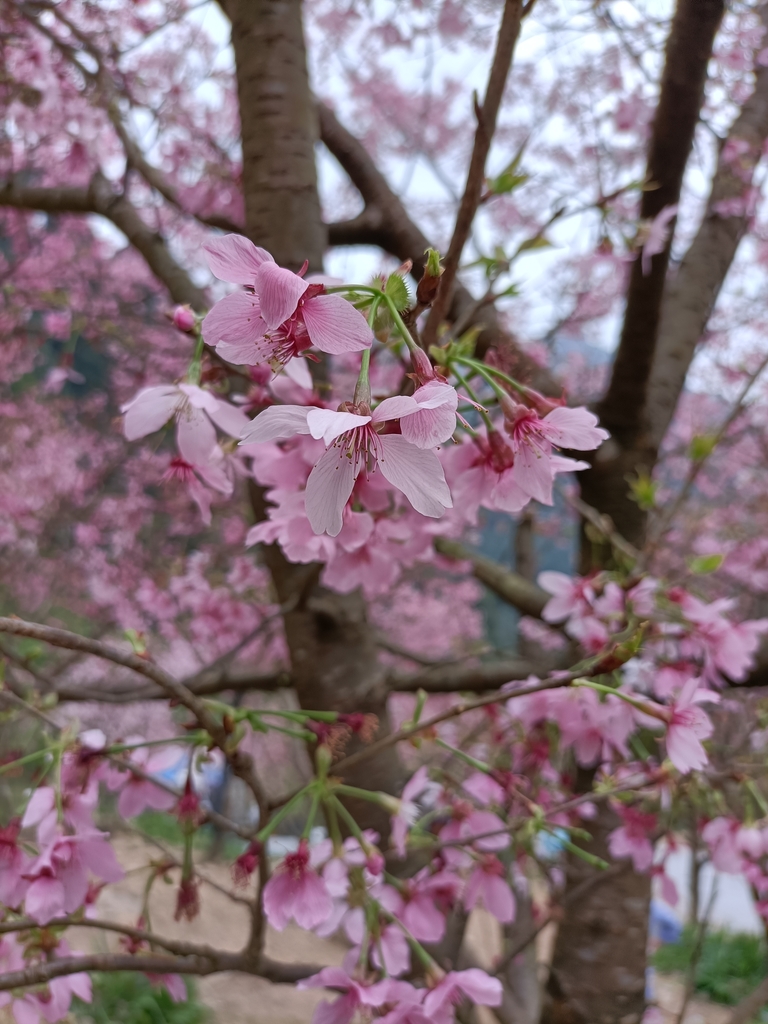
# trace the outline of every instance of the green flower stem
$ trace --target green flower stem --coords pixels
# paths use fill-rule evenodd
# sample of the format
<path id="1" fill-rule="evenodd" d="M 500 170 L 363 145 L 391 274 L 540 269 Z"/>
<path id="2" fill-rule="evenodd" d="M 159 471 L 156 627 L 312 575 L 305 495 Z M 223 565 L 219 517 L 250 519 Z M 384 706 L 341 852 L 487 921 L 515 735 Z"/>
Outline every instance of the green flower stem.
<path id="1" fill-rule="evenodd" d="M 571 685 L 575 687 L 586 687 L 605 694 L 611 694 L 623 700 L 638 710 L 662 721 L 667 723 L 668 719 L 663 713 L 663 709 L 656 710 L 654 707 L 644 702 L 632 697 L 613 687 L 590 680 L 580 678 L 573 681 Z"/>
<path id="2" fill-rule="evenodd" d="M 316 818 L 320 797 L 319 791 L 316 788 L 312 794 L 310 807 L 306 822 L 302 831 L 302 839 L 308 840 Z"/>
<path id="3" fill-rule="evenodd" d="M 336 797 L 333 795 L 327 803 L 333 805 L 339 816 L 343 819 L 353 836 L 357 839 L 360 844 L 362 849 L 366 851 L 370 849 L 370 845 L 363 835 L 362 831 L 352 815 Z"/>
<path id="4" fill-rule="evenodd" d="M 50 754 L 54 759 L 56 750 L 60 748 L 56 747 L 47 747 L 41 750 L 36 751 L 10 762 L 0 765 L 0 775 L 11 770 L 33 763 L 44 758 Z"/>
<path id="5" fill-rule="evenodd" d="M 435 741 L 436 745 L 446 750 L 467 764 L 486 774 L 491 773 L 491 766 L 450 745 L 438 737 Z"/>
<path id="6" fill-rule="evenodd" d="M 469 396 L 471 400 L 477 404 L 481 416 L 488 430 L 493 430 L 495 429 L 487 412 L 478 399 L 476 394 L 468 382 L 454 364 L 451 364 L 451 371 Z"/>
<path id="7" fill-rule="evenodd" d="M 270 820 L 259 832 L 256 837 L 258 841 L 263 843 L 270 837 L 277 827 L 297 805 L 304 797 L 311 793 L 314 795 L 315 785 L 316 784 L 312 783 L 300 791 L 280 809 L 276 813 Z"/>
<path id="8" fill-rule="evenodd" d="M 461 357 L 461 361 L 466 365 L 470 365 L 480 372 L 490 374 L 504 381 L 517 390 L 521 395 L 525 395 L 526 392 L 524 387 L 512 377 L 501 370 L 489 364 L 482 364 L 475 360 L 463 357 Z"/>
<path id="9" fill-rule="evenodd" d="M 379 792 L 375 791 L 371 791 L 344 784 L 340 784 L 335 787 L 335 792 L 344 795 L 373 802 L 381 806 L 386 806 L 382 800 Z"/>

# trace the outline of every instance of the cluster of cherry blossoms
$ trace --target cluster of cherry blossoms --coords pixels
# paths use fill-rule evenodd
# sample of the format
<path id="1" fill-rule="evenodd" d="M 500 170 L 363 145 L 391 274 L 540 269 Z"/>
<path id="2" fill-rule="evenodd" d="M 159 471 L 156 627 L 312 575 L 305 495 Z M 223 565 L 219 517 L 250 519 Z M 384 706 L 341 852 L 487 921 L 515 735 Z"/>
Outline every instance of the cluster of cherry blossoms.
<path id="1" fill-rule="evenodd" d="M 310 780 L 265 819 L 242 833 L 247 845 L 232 867 L 235 885 L 255 888 L 269 926 L 281 931 L 291 923 L 320 937 L 342 935 L 350 947 L 342 967 L 324 969 L 298 984 L 336 992 L 336 1000 L 319 1004 L 313 1024 L 348 1024 L 357 1012 L 381 1024 L 451 1024 L 461 1000 L 498 1007 L 503 986 L 490 970 L 442 970 L 431 952 L 446 934 L 450 914 L 483 908 L 503 925 L 511 924 L 534 876 L 545 881 L 550 905 L 534 907 L 536 916 L 552 912 L 564 888 L 563 856 L 603 863 L 579 843 L 604 800 L 620 821 L 609 837 L 610 854 L 658 877 L 671 903 L 677 896 L 655 851 L 659 835 L 673 835 L 674 817 L 660 815 L 698 772 L 705 778 L 713 723 L 702 705 L 718 703 L 724 681 L 744 679 L 768 621 L 732 622 L 728 600 L 706 603 L 690 591 L 632 569 L 576 578 L 545 571 L 538 582 L 551 596 L 541 617 L 575 664 L 513 683 L 453 716 L 450 697 L 418 741 L 433 743 L 430 767 L 419 765 L 399 795 L 359 789 L 334 776 L 334 765 L 351 733 L 367 743 L 372 727 L 365 714 L 248 708 L 202 699 L 205 716 L 165 742 L 133 736 L 110 743 L 94 730 L 64 735 L 31 757 L 40 770 L 19 814 L 0 833 L 0 910 L 10 929 L 0 944 L 0 965 L 6 973 L 70 955 L 62 933 L 92 913 L 101 888 L 123 876 L 108 837 L 95 823 L 100 784 L 118 795 L 117 812 L 128 819 L 149 808 L 175 814 L 184 836 L 183 862 L 149 865 L 146 899 L 155 880 L 180 867 L 175 916 L 191 920 L 200 910 L 200 881 L 193 858 L 193 837 L 208 815 L 193 769 L 197 756 L 235 763 L 252 738 L 284 733 L 313 747 L 315 768 Z M 321 562 L 324 584 L 343 593 L 361 587 L 369 597 L 389 591 L 405 568 L 434 560 L 436 535 L 457 536 L 477 524 L 480 508 L 517 514 L 532 500 L 551 505 L 556 477 L 587 466 L 560 452 L 592 452 L 608 437 L 591 412 L 545 398 L 491 363 L 475 359 L 468 339 L 450 339 L 426 353 L 418 344 L 402 273 L 354 287 L 279 268 L 270 255 L 237 235 L 206 245 L 210 268 L 221 279 L 241 287 L 216 304 L 201 324 L 189 310 L 177 309 L 174 323 L 195 341 L 186 378 L 145 388 L 124 407 L 124 435 L 132 441 L 174 424 L 177 448 L 165 475 L 184 484 L 209 523 L 213 496 L 230 497 L 249 476 L 266 490 L 267 517 L 248 531 L 247 545 L 277 542 L 291 562 Z M 768 907 L 768 844 L 760 830 L 720 815 L 702 824 L 714 864 L 746 872 Z M 77 971 L 36 987 L 0 994 L 20 1024 L 62 1020 L 74 995 L 89 998 L 89 978 Z M 295 850 L 276 858 L 271 844 L 283 822 L 300 807 L 309 808 Z M 357 825 L 348 801 L 368 801 L 389 818 L 389 838 Z M 120 942 L 137 963 L 153 949 L 144 912 Z M 182 793 L 160 779 L 184 749 L 189 758 Z M 594 793 L 574 796 L 574 771 L 578 766 L 595 770 Z M 176 999 L 186 998 L 179 975 L 146 972 Z M 417 696 L 406 735 L 417 736 L 426 720 L 426 694 Z M 410 878 L 399 871 L 411 856 L 421 865 Z M 322 816 L 328 836 L 311 842 Z M 439 277 L 436 254 L 430 254 L 427 272 Z"/>
<path id="2" fill-rule="evenodd" d="M 386 591 L 405 567 L 430 559 L 436 531 L 455 534 L 476 521 L 479 507 L 517 513 L 533 499 L 552 505 L 555 475 L 587 467 L 557 450 L 589 451 L 608 437 L 588 410 L 550 401 L 494 368 L 471 359 L 465 346 L 449 345 L 435 353 L 436 363 L 416 344 L 385 281 L 353 286 L 306 278 L 277 266 L 269 253 L 232 234 L 205 245 L 211 270 L 221 279 L 244 287 L 220 300 L 206 316 L 186 381 L 146 388 L 124 407 L 126 437 L 132 440 L 153 433 L 171 419 L 175 420 L 179 455 L 171 460 L 167 475 L 182 479 L 209 520 L 211 489 L 229 497 L 237 477 L 252 474 L 268 491 L 268 518 L 251 529 L 247 543 L 278 542 L 291 562 L 323 561 L 325 584 L 344 592 L 362 585 L 369 595 Z M 251 388 L 223 398 L 215 359 L 250 367 Z M 342 365 L 314 383 L 306 359 L 319 359 L 311 350 L 335 356 Z M 182 310 L 175 320 L 180 327 L 196 330 L 194 319 Z M 485 393 L 478 401 L 469 381 L 476 376 Z M 359 373 L 352 387 L 349 372 L 357 353 Z M 240 444 L 217 440 L 216 428 Z M 407 299 L 403 277 L 393 275 Z M 388 340 L 374 345 L 374 331 Z"/>

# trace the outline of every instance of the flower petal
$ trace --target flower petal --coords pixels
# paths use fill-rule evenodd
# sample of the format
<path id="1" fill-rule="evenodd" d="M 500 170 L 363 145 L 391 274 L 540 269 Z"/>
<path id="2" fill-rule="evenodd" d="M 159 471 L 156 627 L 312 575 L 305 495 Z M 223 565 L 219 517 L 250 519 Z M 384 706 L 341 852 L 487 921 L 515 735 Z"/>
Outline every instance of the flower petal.
<path id="1" fill-rule="evenodd" d="M 257 443 L 290 438 L 297 434 L 308 434 L 307 416 L 312 407 L 308 407 L 284 405 L 270 407 L 263 411 L 251 421 L 241 434 L 240 444 Z"/>
<path id="2" fill-rule="evenodd" d="M 214 408 L 207 410 L 209 416 L 215 425 L 225 433 L 234 438 L 239 438 L 245 429 L 250 425 L 250 421 L 243 410 L 225 401 L 217 400 Z"/>
<path id="3" fill-rule="evenodd" d="M 316 408 L 312 408 L 307 415 L 307 423 L 311 436 L 316 439 L 322 438 L 327 445 L 331 444 L 334 439 L 348 431 L 364 425 L 371 421 L 372 417 L 368 416 L 362 416 L 342 411 L 338 411 Z"/>
<path id="4" fill-rule="evenodd" d="M 331 354 L 340 354 L 368 349 L 372 344 L 373 334 L 363 315 L 340 295 L 319 295 L 307 300 L 301 307 L 303 319 L 313 345 L 321 351 Z"/>
<path id="5" fill-rule="evenodd" d="M 191 466 L 200 466 L 212 460 L 213 449 L 217 446 L 217 437 L 215 428 L 204 411 L 191 406 L 186 406 L 177 420 L 177 443 L 180 454 Z"/>
<path id="6" fill-rule="evenodd" d="M 305 508 L 312 530 L 317 534 L 327 533 L 330 537 L 335 537 L 340 533 L 343 523 L 343 512 L 354 487 L 356 472 L 352 461 L 344 451 L 331 447 L 325 452 L 311 472 L 307 482 L 305 493 Z"/>
<path id="7" fill-rule="evenodd" d="M 263 262 L 274 262 L 273 257 L 265 250 L 255 246 L 249 239 L 237 234 L 229 234 L 219 238 L 213 239 L 203 245 L 209 267 L 213 274 L 220 279 L 238 284 L 253 285 L 256 273 Z"/>
<path id="8" fill-rule="evenodd" d="M 130 441 L 143 437 L 160 429 L 172 416 L 180 399 L 178 388 L 174 385 L 161 385 L 141 390 L 132 401 L 121 407 L 125 415 L 123 426 L 124 437 Z"/>
<path id="9" fill-rule="evenodd" d="M 255 344 L 263 337 L 266 325 L 261 316 L 259 303 L 255 296 L 242 292 L 235 292 L 216 303 L 203 320 L 201 327 L 203 337 L 207 344 L 215 346 L 221 342 L 236 343 L 250 342 Z"/>
<path id="10" fill-rule="evenodd" d="M 386 480 L 404 493 L 416 511 L 433 518 L 440 518 L 453 503 L 441 464 L 435 453 L 417 448 L 400 435 L 383 435 L 380 440 L 383 453 L 378 464 Z"/>
<path id="11" fill-rule="evenodd" d="M 380 423 L 413 415 L 419 411 L 419 407 L 412 396 L 393 396 L 382 401 L 374 410 L 372 416 L 373 423 Z"/>
<path id="12" fill-rule="evenodd" d="M 259 269 L 256 279 L 256 285 L 262 316 L 268 327 L 273 330 L 289 319 L 296 310 L 301 297 L 307 289 L 307 283 L 292 272 L 273 263 L 265 263 Z"/>

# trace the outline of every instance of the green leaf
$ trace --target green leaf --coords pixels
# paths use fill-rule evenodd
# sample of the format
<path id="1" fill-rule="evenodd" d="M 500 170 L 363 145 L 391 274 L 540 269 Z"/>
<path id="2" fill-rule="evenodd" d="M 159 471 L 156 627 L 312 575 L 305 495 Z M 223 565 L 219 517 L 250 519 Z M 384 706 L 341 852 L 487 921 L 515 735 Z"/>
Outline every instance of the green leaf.
<path id="1" fill-rule="evenodd" d="M 634 477 L 628 476 L 626 479 L 630 486 L 630 494 L 631 500 L 635 501 L 643 511 L 648 511 L 652 509 L 656 506 L 656 493 L 659 485 L 644 471 L 639 471 Z"/>
<path id="2" fill-rule="evenodd" d="M 488 191 L 494 195 L 508 194 L 521 186 L 531 179 L 527 173 L 515 173 L 507 169 L 498 176 L 488 181 Z"/>
<path id="3" fill-rule="evenodd" d="M 547 248 L 552 246 L 552 244 L 542 233 L 529 239 L 525 240 L 519 245 L 515 255 L 518 255 L 525 251 Z"/>
<path id="4" fill-rule="evenodd" d="M 404 280 L 399 274 L 393 273 L 388 278 L 385 285 L 385 292 L 393 301 L 398 311 L 401 312 L 409 308 L 411 300 L 407 286 Z"/>
<path id="5" fill-rule="evenodd" d="M 697 435 L 692 438 L 689 448 L 689 458 L 693 461 L 697 462 L 702 461 L 710 455 L 714 448 L 717 442 L 717 438 L 713 435 Z"/>
<path id="6" fill-rule="evenodd" d="M 698 575 L 702 575 L 709 574 L 717 570 L 723 563 L 725 556 L 721 554 L 713 554 L 713 555 L 694 557 L 688 561 L 688 566 L 691 572 Z"/>

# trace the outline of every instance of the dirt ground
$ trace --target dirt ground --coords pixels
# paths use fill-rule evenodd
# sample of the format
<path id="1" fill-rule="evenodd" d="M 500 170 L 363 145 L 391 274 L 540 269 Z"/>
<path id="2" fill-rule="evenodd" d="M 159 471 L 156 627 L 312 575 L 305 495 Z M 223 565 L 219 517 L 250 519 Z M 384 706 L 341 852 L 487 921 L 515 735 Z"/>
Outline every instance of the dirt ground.
<path id="1" fill-rule="evenodd" d="M 322 992 L 302 992 L 289 985 L 274 985 L 260 978 L 229 973 L 198 979 L 198 996 L 211 1009 L 216 1024 L 308 1024 L 317 1001 L 325 997 Z M 157 934 L 235 951 L 243 946 L 248 932 L 248 908 L 231 901 L 223 892 L 204 881 L 201 890 L 201 914 L 192 922 L 174 922 L 176 885 L 156 884 L 152 899 L 152 927 Z M 117 836 L 114 841 L 121 862 L 127 873 L 122 882 L 105 888 L 98 902 L 98 917 L 134 925 L 140 913 L 148 859 L 162 855 L 137 837 Z M 277 960 L 328 965 L 341 964 L 347 948 L 339 941 L 319 939 L 290 925 L 282 932 L 268 931 L 266 945 L 268 955 Z M 499 947 L 499 932 L 497 922 L 482 911 L 472 915 L 468 940 L 479 961 L 489 965 Z M 664 1024 L 676 1024 L 684 987 L 678 979 L 662 976 L 657 979 L 657 997 L 664 1014 Z M 730 1009 L 696 999 L 690 1002 L 683 1024 L 726 1024 Z M 115 948 L 116 938 L 88 928 L 69 931 L 70 943 L 83 951 L 104 952 Z M 200 875 L 226 890 L 233 889 L 227 865 L 208 863 L 201 866 Z M 483 1011 L 481 1024 L 488 1024 L 495 1018 Z M 0 1024 L 6 1023 L 0 1011 Z"/>

